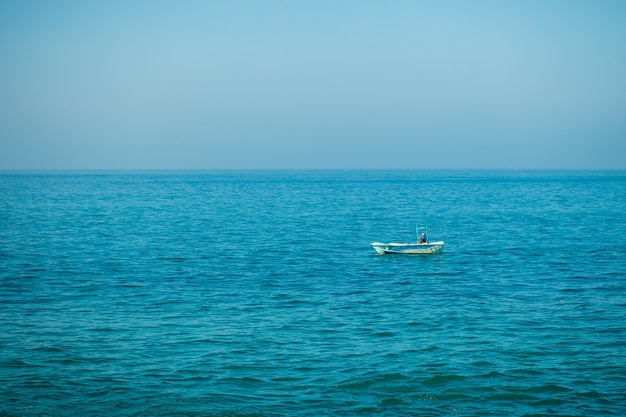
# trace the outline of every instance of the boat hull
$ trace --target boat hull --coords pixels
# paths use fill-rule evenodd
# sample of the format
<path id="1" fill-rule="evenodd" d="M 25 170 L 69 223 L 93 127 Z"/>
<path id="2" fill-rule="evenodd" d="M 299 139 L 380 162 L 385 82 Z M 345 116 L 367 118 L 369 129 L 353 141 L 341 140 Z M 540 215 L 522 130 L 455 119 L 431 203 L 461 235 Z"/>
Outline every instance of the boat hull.
<path id="1" fill-rule="evenodd" d="M 371 243 L 372 247 L 380 254 L 428 254 L 440 252 L 443 250 L 444 244 L 443 240 L 438 242 L 432 242 L 420 244 L 414 243 L 383 243 L 377 242 Z"/>

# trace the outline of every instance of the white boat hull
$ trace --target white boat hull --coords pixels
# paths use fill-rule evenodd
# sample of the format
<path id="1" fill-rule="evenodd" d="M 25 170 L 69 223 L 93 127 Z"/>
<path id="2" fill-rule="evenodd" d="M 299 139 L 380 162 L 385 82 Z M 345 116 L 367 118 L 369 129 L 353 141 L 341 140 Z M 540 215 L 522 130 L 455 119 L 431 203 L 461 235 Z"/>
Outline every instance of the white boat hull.
<path id="1" fill-rule="evenodd" d="M 383 243 L 377 242 L 371 243 L 372 247 L 380 254 L 428 254 L 440 252 L 443 250 L 444 244 L 443 240 L 437 242 L 433 242 L 418 244 L 420 243 Z"/>

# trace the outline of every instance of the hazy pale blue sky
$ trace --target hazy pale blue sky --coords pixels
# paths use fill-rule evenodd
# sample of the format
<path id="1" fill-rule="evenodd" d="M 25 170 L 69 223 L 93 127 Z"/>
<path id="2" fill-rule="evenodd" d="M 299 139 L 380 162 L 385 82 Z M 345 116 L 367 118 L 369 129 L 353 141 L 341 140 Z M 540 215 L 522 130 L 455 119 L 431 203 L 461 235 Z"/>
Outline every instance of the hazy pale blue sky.
<path id="1" fill-rule="evenodd" d="M 332 168 L 626 168 L 626 0 L 424 1 L 0 1 L 0 169 L 11 169 Z"/>

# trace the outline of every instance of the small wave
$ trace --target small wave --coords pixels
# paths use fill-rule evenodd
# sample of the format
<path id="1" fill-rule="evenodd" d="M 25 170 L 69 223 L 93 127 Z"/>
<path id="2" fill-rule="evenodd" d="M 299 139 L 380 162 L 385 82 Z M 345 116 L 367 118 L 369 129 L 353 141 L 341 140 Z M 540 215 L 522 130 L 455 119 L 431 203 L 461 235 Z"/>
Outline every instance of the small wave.
<path id="1" fill-rule="evenodd" d="M 566 401 L 556 398 L 549 398 L 551 399 L 547 399 L 536 401 L 531 405 L 535 406 L 558 406 L 566 403 L 564 402 Z"/>
<path id="2" fill-rule="evenodd" d="M 527 401 L 537 399 L 534 397 L 526 394 L 518 393 L 499 393 L 486 397 L 486 400 L 490 401 L 513 402 Z"/>
<path id="3" fill-rule="evenodd" d="M 505 374 L 495 371 L 493 371 L 488 373 L 476 376 L 476 378 L 488 379 L 497 378 L 501 378 L 506 376 Z"/>
<path id="4" fill-rule="evenodd" d="M 44 346 L 41 346 L 34 348 L 33 351 L 44 352 L 54 353 L 63 352 L 63 349 L 61 349 L 57 347 Z"/>
<path id="5" fill-rule="evenodd" d="M 429 386 L 446 385 L 451 382 L 460 381 L 464 380 L 468 377 L 457 375 L 436 375 L 422 382 L 423 385 Z"/>
<path id="6" fill-rule="evenodd" d="M 390 397 L 379 401 L 377 405 L 385 407 L 388 406 L 396 406 L 406 404 L 404 403 L 406 402 L 401 399 L 394 397 Z"/>
<path id="7" fill-rule="evenodd" d="M 396 333 L 387 331 L 383 331 L 385 332 L 380 332 L 374 333 L 373 332 L 372 337 L 380 337 L 378 338 L 392 337 L 396 335 Z"/>
<path id="8" fill-rule="evenodd" d="M 11 360 L 3 361 L 0 365 L 3 369 L 4 367 L 8 368 L 41 368 L 45 366 L 33 363 L 18 359 L 9 359 Z"/>
<path id="9" fill-rule="evenodd" d="M 447 394 L 431 395 L 430 396 L 429 400 L 430 399 L 442 401 L 463 401 L 476 400 L 476 397 L 467 394 L 461 393 L 445 393 Z"/>
<path id="10" fill-rule="evenodd" d="M 573 390 L 572 389 L 558 385 L 554 384 L 545 384 L 540 387 L 532 388 L 530 390 L 531 392 L 544 393 L 559 393 L 570 392 Z"/>

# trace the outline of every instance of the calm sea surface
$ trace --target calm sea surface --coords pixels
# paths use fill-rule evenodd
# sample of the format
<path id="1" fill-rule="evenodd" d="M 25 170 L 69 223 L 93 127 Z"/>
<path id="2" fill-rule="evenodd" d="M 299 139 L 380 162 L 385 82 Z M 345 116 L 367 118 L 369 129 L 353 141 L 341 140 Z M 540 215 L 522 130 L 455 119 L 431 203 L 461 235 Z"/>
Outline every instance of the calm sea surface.
<path id="1" fill-rule="evenodd" d="M 587 416 L 626 415 L 626 171 L 264 171 L 130 172 L 0 172 L 0 416 Z M 430 240 L 445 240 L 444 253 L 432 255 L 377 255 L 369 244 L 374 241 L 414 241 L 417 223 L 431 226 Z"/>

